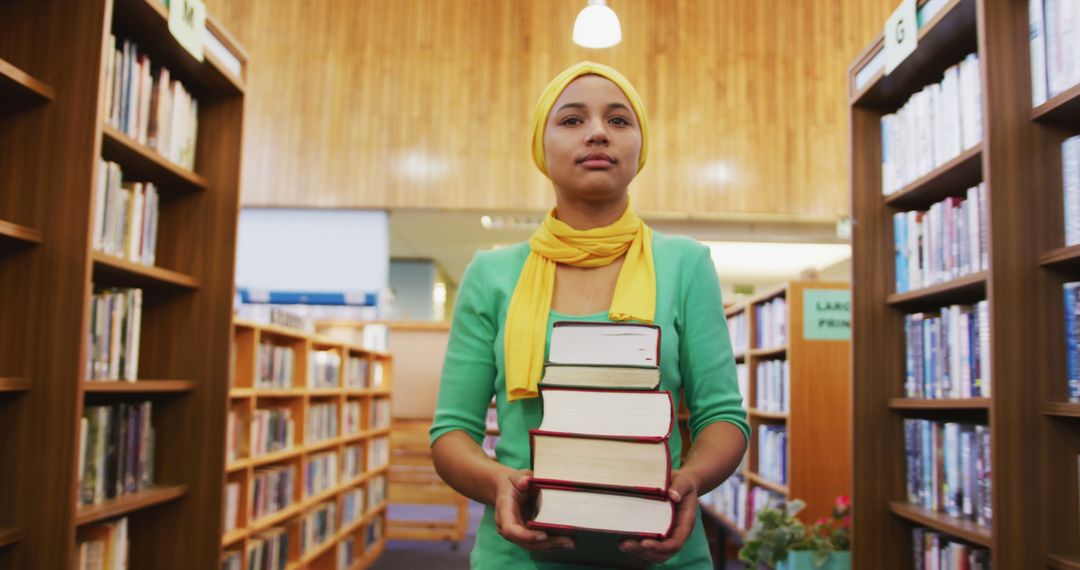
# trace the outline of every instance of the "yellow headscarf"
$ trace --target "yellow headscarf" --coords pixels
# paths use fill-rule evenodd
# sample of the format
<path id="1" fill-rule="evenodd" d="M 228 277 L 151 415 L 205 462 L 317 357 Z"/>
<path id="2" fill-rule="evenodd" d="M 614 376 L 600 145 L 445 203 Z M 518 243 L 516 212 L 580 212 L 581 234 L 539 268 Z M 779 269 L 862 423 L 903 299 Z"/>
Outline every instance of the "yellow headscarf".
<path id="1" fill-rule="evenodd" d="M 507 396 L 509 401 L 537 396 L 540 377 L 543 369 L 547 326 L 555 281 L 556 263 L 562 263 L 580 267 L 597 267 L 606 266 L 625 254 L 608 317 L 614 321 L 634 320 L 650 323 L 654 320 L 656 295 L 655 272 L 651 244 L 652 230 L 628 207 L 619 220 L 608 226 L 589 230 L 577 230 L 554 217 L 554 210 L 550 211 L 541 226 L 530 238 L 530 253 L 522 270 L 510 301 L 504 334 Z M 599 75 L 612 81 L 624 92 L 638 118 L 642 139 L 638 171 L 645 165 L 648 147 L 647 124 L 640 97 L 628 80 L 613 68 L 590 62 L 582 62 L 567 69 L 552 80 L 540 97 L 534 115 L 532 147 L 534 163 L 547 176 L 543 139 L 546 123 L 555 102 L 569 83 L 582 75 Z"/>

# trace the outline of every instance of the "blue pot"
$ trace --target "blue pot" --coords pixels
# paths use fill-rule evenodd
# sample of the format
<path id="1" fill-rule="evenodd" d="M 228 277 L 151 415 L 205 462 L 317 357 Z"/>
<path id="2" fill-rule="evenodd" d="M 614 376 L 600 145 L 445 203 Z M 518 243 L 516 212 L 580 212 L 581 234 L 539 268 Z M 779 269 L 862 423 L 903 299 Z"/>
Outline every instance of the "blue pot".
<path id="1" fill-rule="evenodd" d="M 809 551 L 790 551 L 786 561 L 782 561 L 778 563 L 777 570 L 851 570 L 851 556 L 850 551 L 841 551 L 830 553 L 823 565 L 819 566 L 815 566 L 813 558 L 813 552 Z"/>

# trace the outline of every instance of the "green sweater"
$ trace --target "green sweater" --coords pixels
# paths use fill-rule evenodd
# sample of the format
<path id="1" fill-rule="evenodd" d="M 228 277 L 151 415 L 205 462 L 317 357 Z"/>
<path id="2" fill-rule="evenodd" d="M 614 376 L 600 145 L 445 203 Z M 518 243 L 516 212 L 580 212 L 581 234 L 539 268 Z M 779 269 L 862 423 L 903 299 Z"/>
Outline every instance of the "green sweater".
<path id="1" fill-rule="evenodd" d="M 461 429 L 480 444 L 485 436 L 486 411 L 494 395 L 501 437 L 495 450 L 499 462 L 514 469 L 530 469 L 529 430 L 540 426 L 542 409 L 540 398 L 507 402 L 505 385 L 504 332 L 508 304 L 529 251 L 527 242 L 505 248 L 477 253 L 467 269 L 459 289 L 430 437 L 431 444 L 448 432 Z M 657 297 L 654 323 L 661 327 L 661 389 L 683 398 L 690 413 L 689 427 L 692 438 L 713 422 L 726 421 L 738 426 L 749 439 L 750 430 L 742 404 L 717 276 L 707 247 L 691 239 L 653 232 L 653 244 Z M 528 552 L 505 540 L 495 532 L 492 507 L 486 507 L 470 562 L 473 569 L 512 568 L 568 568 L 532 562 Z M 655 568 L 712 569 L 712 565 L 699 513 L 694 531 L 678 554 Z M 570 316 L 551 311 L 547 328 L 549 343 L 552 323 L 561 320 L 608 322 L 607 311 L 583 316 Z M 673 469 L 681 466 L 682 437 L 675 429 L 670 440 Z"/>

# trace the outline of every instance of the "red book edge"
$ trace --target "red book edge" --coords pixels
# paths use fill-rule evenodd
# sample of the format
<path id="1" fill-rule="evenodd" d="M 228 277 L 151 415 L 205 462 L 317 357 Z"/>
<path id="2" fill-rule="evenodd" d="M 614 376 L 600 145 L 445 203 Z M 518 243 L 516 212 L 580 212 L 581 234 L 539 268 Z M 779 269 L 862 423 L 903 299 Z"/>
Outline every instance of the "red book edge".
<path id="1" fill-rule="evenodd" d="M 630 325 L 656 329 L 657 333 L 656 342 L 656 355 L 655 366 L 659 368 L 661 361 L 661 344 L 662 330 L 660 326 L 654 324 L 630 321 L 620 322 L 573 321 L 571 320 L 562 320 L 553 322 L 552 327 L 568 326 L 597 326 Z M 567 364 L 565 363 L 554 363 L 557 364 Z"/>
<path id="2" fill-rule="evenodd" d="M 544 388 L 540 388 L 542 406 L 543 406 L 543 393 L 550 391 L 577 392 L 603 392 L 624 394 L 629 393 L 647 393 L 651 394 L 660 393 L 666 394 L 668 399 L 670 412 L 667 432 L 661 436 L 602 435 L 584 434 L 579 434 L 571 432 L 560 432 L 539 428 L 532 430 L 547 435 L 554 435 L 570 437 L 584 437 L 596 439 L 641 440 L 652 442 L 669 439 L 675 424 L 675 403 L 671 392 L 667 390 L 637 390 L 615 389 L 598 389 L 574 387 L 552 387 Z M 543 421 L 543 408 L 542 408 L 541 425 Z"/>
<path id="3" fill-rule="evenodd" d="M 670 488 L 672 463 L 669 437 L 654 438 L 611 436 L 596 437 L 570 433 L 551 432 L 537 429 L 529 430 L 530 444 L 530 470 L 535 471 L 534 459 L 535 455 L 535 436 L 546 436 L 602 440 L 610 440 L 625 441 L 633 443 L 647 443 L 651 444 L 662 443 L 665 450 L 664 454 L 667 464 L 664 487 L 660 488 L 611 485 L 578 482 L 534 477 L 534 480 L 552 484 L 568 485 L 579 488 L 591 488 L 617 491 L 621 489 L 639 492 L 645 492 L 662 495 Z"/>
<path id="4" fill-rule="evenodd" d="M 533 479 L 530 483 L 529 489 L 530 497 L 530 517 L 535 516 L 535 499 L 541 489 L 549 489 L 576 492 L 585 492 L 637 497 L 664 502 L 668 504 L 671 510 L 671 518 L 667 530 L 660 534 L 636 532 L 627 532 L 576 526 L 536 522 L 530 518 L 526 523 L 527 528 L 538 530 L 551 530 L 559 532 L 576 531 L 588 531 L 632 537 L 648 538 L 663 540 L 669 537 L 675 523 L 675 503 L 667 496 L 644 495 L 612 489 L 597 489 L 586 487 L 571 483 L 559 483 Z"/>

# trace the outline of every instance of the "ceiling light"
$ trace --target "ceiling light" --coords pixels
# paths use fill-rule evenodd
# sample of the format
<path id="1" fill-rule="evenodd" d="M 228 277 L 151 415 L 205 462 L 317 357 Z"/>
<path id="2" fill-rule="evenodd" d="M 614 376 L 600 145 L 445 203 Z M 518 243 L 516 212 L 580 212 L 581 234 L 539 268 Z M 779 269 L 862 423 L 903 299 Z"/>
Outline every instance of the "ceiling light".
<path id="1" fill-rule="evenodd" d="M 771 281 L 794 279 L 805 269 L 820 270 L 836 264 L 850 257 L 852 248 L 846 244 L 724 242 L 706 242 L 722 282 L 740 281 L 761 283 Z"/>
<path id="2" fill-rule="evenodd" d="M 573 32 L 573 42 L 583 47 L 590 48 L 607 48 L 619 44 L 622 38 L 620 22 L 615 12 L 607 5 L 605 0 L 589 0 L 587 5 L 579 14 L 576 19 Z"/>

